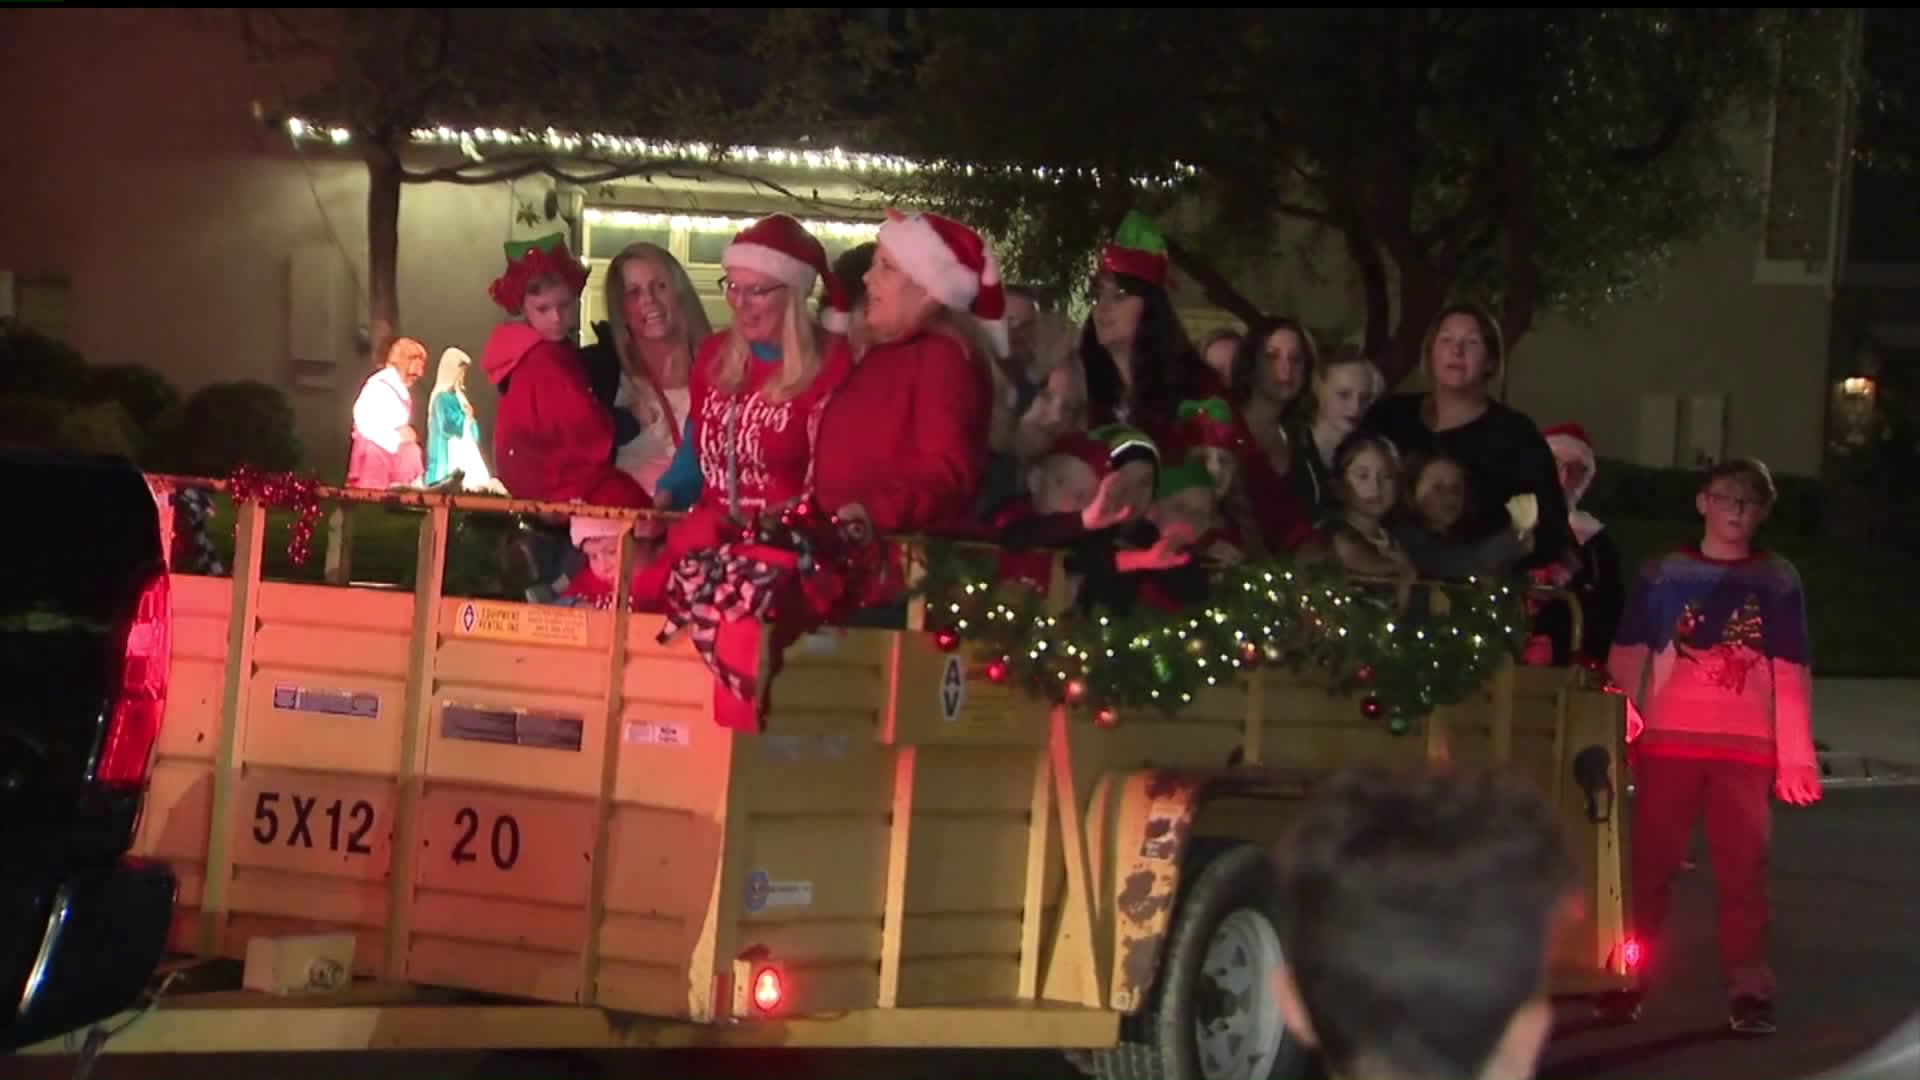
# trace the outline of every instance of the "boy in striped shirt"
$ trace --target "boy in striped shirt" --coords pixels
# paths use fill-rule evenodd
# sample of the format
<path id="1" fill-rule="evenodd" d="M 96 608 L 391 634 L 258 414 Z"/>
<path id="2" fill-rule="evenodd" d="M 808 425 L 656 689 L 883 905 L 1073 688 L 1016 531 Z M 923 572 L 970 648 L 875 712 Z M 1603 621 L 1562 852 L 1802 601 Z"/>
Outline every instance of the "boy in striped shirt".
<path id="1" fill-rule="evenodd" d="M 1704 818 L 1716 887 L 1721 958 L 1730 1000 L 1730 1027 L 1739 1034 L 1772 1034 L 1774 979 L 1766 958 L 1770 794 L 1791 805 L 1809 805 L 1821 797 L 1819 769 L 1810 730 L 1809 642 L 1804 599 L 1797 571 L 1786 558 L 1753 547 L 1753 536 L 1773 507 L 1777 492 L 1767 466 L 1755 460 L 1732 460 L 1711 468 L 1695 502 L 1705 526 L 1700 543 L 1647 561 L 1630 593 L 1608 664 L 1610 674 L 1637 707 L 1643 723 L 1628 725 L 1635 786 L 1632 862 L 1634 923 L 1655 965 L 1675 877 L 1686 858 L 1696 822 Z"/>

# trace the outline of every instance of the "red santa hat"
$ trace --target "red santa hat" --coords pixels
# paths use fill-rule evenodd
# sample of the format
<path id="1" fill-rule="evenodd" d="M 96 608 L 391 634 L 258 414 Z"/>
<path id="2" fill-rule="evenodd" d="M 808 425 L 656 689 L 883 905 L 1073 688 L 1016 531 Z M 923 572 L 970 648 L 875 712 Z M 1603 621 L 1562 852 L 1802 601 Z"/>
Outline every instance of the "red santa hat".
<path id="1" fill-rule="evenodd" d="M 1002 359 L 1011 353 L 1005 317 L 1005 295 L 997 263 L 989 247 L 974 229 L 935 213 L 902 214 L 890 209 L 876 241 L 907 276 L 945 307 L 971 315 L 979 321 Z"/>
<path id="2" fill-rule="evenodd" d="M 845 333 L 850 323 L 851 306 L 837 278 L 833 275 L 823 245 L 798 220 L 786 214 L 777 213 L 761 219 L 740 232 L 723 251 L 720 264 L 727 270 L 743 269 L 767 275 L 798 291 L 804 296 L 810 296 L 817 281 L 825 280 L 828 294 L 828 310 L 820 317 L 823 327 L 833 333 Z"/>
<path id="3" fill-rule="evenodd" d="M 1591 441 L 1581 425 L 1576 423 L 1564 423 L 1544 429 L 1542 433 L 1556 459 L 1568 459 L 1585 465 L 1585 475 L 1576 489 L 1565 492 L 1569 513 L 1570 525 L 1578 542 L 1583 544 L 1603 528 L 1603 524 L 1591 514 L 1578 508 L 1579 501 L 1591 484 L 1597 468 L 1597 460 Z"/>

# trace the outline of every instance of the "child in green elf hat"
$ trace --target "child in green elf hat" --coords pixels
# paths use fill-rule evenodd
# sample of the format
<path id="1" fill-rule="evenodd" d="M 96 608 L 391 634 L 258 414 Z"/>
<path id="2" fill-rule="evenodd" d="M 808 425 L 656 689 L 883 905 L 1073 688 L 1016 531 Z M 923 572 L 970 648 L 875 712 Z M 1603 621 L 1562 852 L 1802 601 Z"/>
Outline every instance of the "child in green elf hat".
<path id="1" fill-rule="evenodd" d="M 1116 424 L 1090 432 L 1062 435 L 1029 475 L 1029 497 L 1005 505 L 989 524 L 1005 553 L 998 577 L 1044 588 L 1051 575 L 1051 556 L 1035 549 L 1067 549 L 1069 576 L 1081 605 L 1130 606 L 1133 592 L 1119 581 L 1121 575 L 1180 567 L 1189 561 L 1185 547 L 1192 535 L 1179 528 L 1160 530 L 1149 519 L 1160 463 L 1159 448 L 1141 432 Z"/>
<path id="2" fill-rule="evenodd" d="M 1182 402 L 1176 413 L 1176 436 L 1183 449 L 1184 463 L 1201 466 L 1210 482 L 1214 506 L 1207 523 L 1199 528 L 1195 546 L 1211 562 L 1230 565 L 1250 556 L 1263 558 L 1266 546 L 1248 494 L 1241 456 L 1257 449 L 1225 398 L 1215 397 Z M 1190 494 L 1183 496 L 1187 503 L 1196 505 L 1201 496 Z"/>
<path id="3" fill-rule="evenodd" d="M 1202 462 L 1191 457 L 1186 462 L 1162 472 L 1151 517 L 1155 524 L 1162 529 L 1177 525 L 1183 527 L 1197 538 L 1194 546 L 1208 561 L 1229 564 L 1238 563 L 1241 558 L 1240 549 L 1226 540 L 1221 504 L 1213 476 Z"/>

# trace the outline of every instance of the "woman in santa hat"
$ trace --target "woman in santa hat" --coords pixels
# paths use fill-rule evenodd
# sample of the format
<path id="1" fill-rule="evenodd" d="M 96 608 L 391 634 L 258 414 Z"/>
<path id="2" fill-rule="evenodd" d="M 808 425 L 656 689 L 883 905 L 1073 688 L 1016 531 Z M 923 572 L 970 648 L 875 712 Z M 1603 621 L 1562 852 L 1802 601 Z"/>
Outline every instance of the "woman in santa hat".
<path id="1" fill-rule="evenodd" d="M 729 728 L 754 729 L 763 715 L 767 685 L 781 647 L 756 613 L 723 610 L 729 597 L 776 596 L 764 618 L 784 628 L 811 621 L 794 579 L 755 555 L 733 559 L 742 523 L 802 503 L 811 491 L 822 405 L 847 373 L 848 306 L 820 243 L 792 216 L 775 213 L 740 232 L 722 254 L 723 292 L 734 317 L 732 325 L 702 342 L 690 375 L 690 414 L 679 448 L 655 490 L 663 508 L 693 511 L 669 530 L 662 555 L 633 578 L 634 607 L 667 613 L 675 626 L 692 626 L 692 641 L 716 673 L 715 720 Z M 809 301 L 816 285 L 825 282 L 829 301 L 816 323 Z"/>
<path id="2" fill-rule="evenodd" d="M 877 534 L 965 532 L 973 528 L 975 500 L 986 470 L 995 386 L 993 368 L 1009 350 L 1004 291 L 996 261 L 982 238 L 966 225 L 936 214 L 891 212 L 879 231 L 873 264 L 866 274 L 865 344 L 822 417 L 813 476 L 821 504 L 845 518 L 866 520 Z"/>
<path id="3" fill-rule="evenodd" d="M 702 342 L 690 376 L 690 415 L 678 451 L 655 491 L 662 508 L 699 508 L 741 518 L 798 501 L 807 493 L 818 409 L 846 372 L 846 355 L 839 343 L 849 321 L 842 293 L 831 273 L 823 246 L 794 217 L 774 213 L 740 232 L 722 254 L 722 291 L 734 317 L 732 325 Z M 825 281 L 831 302 L 817 323 L 808 302 L 816 285 Z"/>
<path id="4" fill-rule="evenodd" d="M 1625 599 L 1618 549 L 1598 518 L 1578 506 L 1593 479 L 1597 462 L 1593 447 L 1581 424 L 1567 423 L 1545 429 L 1542 433 L 1554 458 L 1569 514 L 1570 543 L 1561 559 L 1531 572 L 1536 584 L 1572 592 L 1579 601 L 1582 621 L 1580 654 L 1571 651 L 1571 613 L 1567 604 L 1556 599 L 1542 606 L 1534 619 L 1535 642 L 1551 644 L 1553 664 L 1562 666 L 1575 661 L 1604 662 L 1616 633 Z M 1531 647 L 1529 659 L 1538 662 L 1545 659 L 1539 644 Z"/>

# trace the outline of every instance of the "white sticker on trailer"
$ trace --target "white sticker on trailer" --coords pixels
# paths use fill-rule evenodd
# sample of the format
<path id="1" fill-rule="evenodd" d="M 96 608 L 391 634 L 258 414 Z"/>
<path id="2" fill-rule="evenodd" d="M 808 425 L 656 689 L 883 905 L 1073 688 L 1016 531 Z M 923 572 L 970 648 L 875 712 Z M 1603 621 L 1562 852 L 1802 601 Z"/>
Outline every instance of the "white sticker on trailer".
<path id="1" fill-rule="evenodd" d="M 627 722 L 622 730 L 625 743 L 674 747 L 687 747 L 690 743 L 690 729 L 687 725 L 676 723 L 647 723 Z"/>

